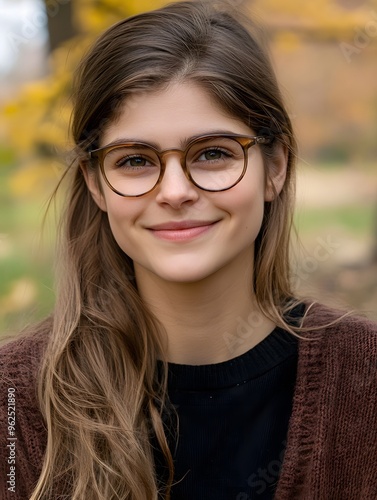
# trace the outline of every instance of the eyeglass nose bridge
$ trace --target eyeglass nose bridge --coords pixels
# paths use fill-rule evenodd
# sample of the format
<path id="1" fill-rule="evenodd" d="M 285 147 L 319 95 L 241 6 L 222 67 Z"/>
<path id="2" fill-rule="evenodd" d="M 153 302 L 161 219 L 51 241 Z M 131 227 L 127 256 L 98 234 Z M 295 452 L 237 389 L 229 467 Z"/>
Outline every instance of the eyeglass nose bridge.
<path id="1" fill-rule="evenodd" d="M 190 173 L 187 167 L 186 160 L 187 154 L 187 150 L 183 150 L 176 148 L 170 148 L 157 152 L 159 158 L 160 164 L 160 175 L 158 183 L 162 181 L 166 168 L 166 162 L 165 157 L 172 154 L 177 154 L 179 158 L 180 165 L 187 179 L 192 183 L 196 184 L 191 177 Z"/>

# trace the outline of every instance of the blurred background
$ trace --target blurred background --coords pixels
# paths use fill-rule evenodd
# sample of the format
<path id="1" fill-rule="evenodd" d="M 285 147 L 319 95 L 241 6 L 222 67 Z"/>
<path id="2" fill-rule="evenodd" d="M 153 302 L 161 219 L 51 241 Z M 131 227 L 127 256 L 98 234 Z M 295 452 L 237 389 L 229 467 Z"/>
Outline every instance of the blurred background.
<path id="1" fill-rule="evenodd" d="M 300 144 L 296 222 L 299 238 L 293 242 L 293 282 L 301 293 L 332 305 L 355 309 L 377 321 L 377 0 L 317 0 L 313 3 L 297 0 L 227 0 L 228 8 L 237 10 L 244 6 L 249 9 L 252 17 L 266 29 L 277 74 Z M 70 110 L 69 97 L 72 73 L 84 51 L 101 31 L 121 18 L 161 6 L 168 2 L 157 0 L 0 0 L 0 334 L 18 330 L 49 312 L 54 304 L 53 277 L 53 256 L 59 201 L 50 208 L 48 216 L 44 218 L 48 200 L 69 161 L 71 144 L 68 129 Z M 225 2 L 213 1 L 220 6 Z"/>

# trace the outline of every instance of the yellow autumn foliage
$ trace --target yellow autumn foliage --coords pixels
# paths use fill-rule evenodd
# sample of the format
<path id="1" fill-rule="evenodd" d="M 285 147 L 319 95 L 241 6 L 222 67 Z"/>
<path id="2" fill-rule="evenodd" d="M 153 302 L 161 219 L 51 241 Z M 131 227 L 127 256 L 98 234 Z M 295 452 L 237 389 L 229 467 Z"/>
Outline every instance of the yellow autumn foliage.
<path id="1" fill-rule="evenodd" d="M 28 160 L 15 171 L 8 181 L 8 188 L 10 193 L 16 198 L 29 198 L 33 196 L 37 199 L 43 199 L 47 195 L 52 193 L 52 189 L 57 183 L 63 172 L 63 167 L 61 163 L 52 158 L 46 159 L 42 157 L 35 157 Z"/>
<path id="2" fill-rule="evenodd" d="M 37 296 L 37 287 L 35 282 L 28 278 L 21 278 L 11 284 L 11 288 L 9 292 L 6 296 L 0 298 L 0 308 L 2 315 L 23 311 L 27 307 L 33 304 Z"/>
<path id="3" fill-rule="evenodd" d="M 96 2 L 92 0 L 81 0 L 76 3 L 77 8 L 75 14 L 76 20 L 82 28 L 84 32 L 96 34 L 120 19 L 157 8 L 169 3 L 165 0 L 129 0 L 126 2 L 120 2 L 117 0 L 101 0 Z"/>

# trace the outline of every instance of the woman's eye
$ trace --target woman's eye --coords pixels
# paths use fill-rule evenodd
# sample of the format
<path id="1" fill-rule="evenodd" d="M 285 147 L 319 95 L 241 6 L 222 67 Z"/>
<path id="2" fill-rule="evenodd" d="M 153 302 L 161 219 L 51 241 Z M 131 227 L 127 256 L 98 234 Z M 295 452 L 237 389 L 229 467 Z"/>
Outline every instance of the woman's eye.
<path id="1" fill-rule="evenodd" d="M 126 157 L 122 158 L 115 163 L 119 167 L 142 167 L 150 165 L 146 159 L 140 156 L 136 156 L 132 157 Z"/>
<path id="2" fill-rule="evenodd" d="M 209 149 L 205 151 L 204 151 L 199 155 L 198 160 L 199 161 L 214 161 L 223 159 L 229 156 L 223 150 L 217 149 Z"/>

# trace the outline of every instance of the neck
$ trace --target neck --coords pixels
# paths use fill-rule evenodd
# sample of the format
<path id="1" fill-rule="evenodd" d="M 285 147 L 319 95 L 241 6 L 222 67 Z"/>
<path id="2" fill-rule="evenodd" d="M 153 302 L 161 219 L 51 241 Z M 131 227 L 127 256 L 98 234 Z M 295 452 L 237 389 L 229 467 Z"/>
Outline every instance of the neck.
<path id="1" fill-rule="evenodd" d="M 166 282 L 144 268 L 135 267 L 136 278 L 139 292 L 145 302 L 166 330 L 168 343 L 167 361 L 175 363 L 195 365 L 219 363 L 243 354 L 265 338 L 273 329 L 275 325 L 260 312 L 252 292 L 252 264 L 249 255 L 248 259 L 249 267 L 245 270 L 245 260 L 241 266 L 237 262 L 198 282 L 188 283 Z"/>

